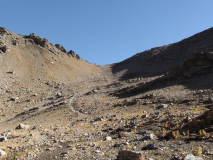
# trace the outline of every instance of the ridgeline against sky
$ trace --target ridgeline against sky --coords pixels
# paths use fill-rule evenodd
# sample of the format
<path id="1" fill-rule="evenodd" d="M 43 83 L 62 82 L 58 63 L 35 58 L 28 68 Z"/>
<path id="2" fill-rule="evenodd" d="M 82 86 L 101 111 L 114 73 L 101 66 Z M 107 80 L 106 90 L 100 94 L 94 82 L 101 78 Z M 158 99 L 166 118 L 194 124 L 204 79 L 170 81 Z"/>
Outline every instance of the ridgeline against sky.
<path id="1" fill-rule="evenodd" d="M 201 1 L 186 1 L 182 0 L 176 1 L 167 0 L 161 1 L 155 0 L 149 1 L 133 0 L 135 1 L 123 0 L 105 0 L 101 1 L 97 0 L 89 1 L 85 0 L 77 1 L 59 1 L 55 0 L 42 2 L 36 1 L 26 1 L 28 0 L 18 1 L 9 0 L 0 2 L 2 6 L 6 6 L 1 9 L 1 27 L 4 27 L 13 32 L 23 35 L 28 35 L 32 32 L 44 38 L 48 39 L 51 43 L 63 45 L 66 50 L 74 50 L 76 54 L 79 54 L 84 60 L 101 65 L 115 63 L 123 60 L 137 53 L 154 47 L 176 42 L 208 28 L 212 27 L 212 7 L 213 3 L 211 0 Z"/>

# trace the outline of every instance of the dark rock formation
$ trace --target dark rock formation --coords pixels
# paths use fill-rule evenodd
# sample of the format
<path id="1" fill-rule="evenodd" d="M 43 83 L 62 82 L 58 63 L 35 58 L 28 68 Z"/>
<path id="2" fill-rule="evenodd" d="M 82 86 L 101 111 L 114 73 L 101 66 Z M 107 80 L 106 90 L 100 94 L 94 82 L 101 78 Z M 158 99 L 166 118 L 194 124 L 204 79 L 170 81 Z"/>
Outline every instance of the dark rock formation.
<path id="1" fill-rule="evenodd" d="M 56 48 L 57 48 L 62 51 L 62 52 L 67 53 L 66 49 L 62 46 L 59 44 L 55 44 Z"/>
<path id="2" fill-rule="evenodd" d="M 0 41 L 0 51 L 4 53 L 6 53 L 7 49 L 7 47 L 3 41 Z"/>
<path id="3" fill-rule="evenodd" d="M 76 56 L 74 52 L 75 51 L 70 50 L 68 53 L 68 57 L 69 56 L 75 57 Z"/>
<path id="4" fill-rule="evenodd" d="M 37 36 L 33 33 L 32 32 L 29 36 L 29 38 L 33 39 L 35 43 L 41 45 L 39 46 L 45 47 L 46 43 L 48 42 L 47 39 L 39 37 L 40 36 Z"/>
<path id="5" fill-rule="evenodd" d="M 213 52 L 201 52 L 196 54 L 195 55 L 193 58 L 188 60 L 184 62 L 178 67 L 174 69 L 171 73 L 174 75 L 185 76 L 183 77 L 190 78 L 194 76 L 198 76 L 212 72 L 213 66 Z"/>
<path id="6" fill-rule="evenodd" d="M 76 59 L 80 60 L 81 59 L 79 55 L 77 53 L 76 55 Z"/>
<path id="7" fill-rule="evenodd" d="M 127 150 L 122 150 L 120 151 L 119 151 L 117 159 L 120 160 L 140 160 L 142 157 L 142 152 L 139 152 Z"/>

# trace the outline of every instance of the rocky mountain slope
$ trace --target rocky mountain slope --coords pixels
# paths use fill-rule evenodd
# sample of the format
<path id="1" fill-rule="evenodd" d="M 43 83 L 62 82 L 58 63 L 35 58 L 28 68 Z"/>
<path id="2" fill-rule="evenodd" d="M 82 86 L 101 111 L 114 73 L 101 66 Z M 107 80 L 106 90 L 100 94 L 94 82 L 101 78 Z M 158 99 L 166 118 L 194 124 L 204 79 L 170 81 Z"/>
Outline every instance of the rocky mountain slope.
<path id="1" fill-rule="evenodd" d="M 176 43 L 151 49 L 137 54 L 119 63 L 103 66 L 98 66 L 85 61 L 72 51 L 67 52 L 65 48 L 59 44 L 53 45 L 46 39 L 32 34 L 25 36 L 15 34 L 4 28 L 0 28 L 0 66 L 1 70 L 0 93 L 0 158 L 5 159 L 116 159 L 121 160 L 152 159 L 170 159 L 174 160 L 191 158 L 202 159 L 213 159 L 213 107 L 213 89 L 212 81 L 213 73 L 213 28 L 209 29 Z"/>

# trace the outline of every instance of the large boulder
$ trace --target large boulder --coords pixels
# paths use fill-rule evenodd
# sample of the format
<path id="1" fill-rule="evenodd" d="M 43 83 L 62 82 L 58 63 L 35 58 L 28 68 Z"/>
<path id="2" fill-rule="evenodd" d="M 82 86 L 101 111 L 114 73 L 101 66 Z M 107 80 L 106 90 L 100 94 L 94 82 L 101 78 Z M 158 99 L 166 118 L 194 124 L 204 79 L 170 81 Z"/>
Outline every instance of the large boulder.
<path id="1" fill-rule="evenodd" d="M 199 116 L 193 119 L 186 124 L 186 125 L 190 127 L 195 128 L 201 129 L 211 127 L 209 126 L 213 125 L 213 104 L 212 107 L 208 110 Z"/>
<path id="2" fill-rule="evenodd" d="M 123 150 L 119 151 L 117 158 L 119 160 L 138 160 L 142 159 L 142 152 L 140 151 L 134 151 L 126 150 Z"/>

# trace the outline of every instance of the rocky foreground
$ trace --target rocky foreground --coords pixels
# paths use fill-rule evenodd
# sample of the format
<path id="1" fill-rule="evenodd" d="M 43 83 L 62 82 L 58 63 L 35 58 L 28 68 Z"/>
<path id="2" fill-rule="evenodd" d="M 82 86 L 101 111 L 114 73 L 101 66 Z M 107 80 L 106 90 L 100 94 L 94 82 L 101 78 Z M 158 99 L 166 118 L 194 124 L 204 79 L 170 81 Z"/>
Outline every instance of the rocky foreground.
<path id="1" fill-rule="evenodd" d="M 1 27 L 0 48 L 1 72 L 0 117 L 0 158 L 5 159 L 71 159 L 86 159 L 151 160 L 159 160 L 163 159 L 176 160 L 190 160 L 213 159 L 213 86 L 212 82 L 213 72 L 213 40 L 213 29 L 207 30 L 175 44 L 156 48 L 138 54 L 120 63 L 103 66 L 94 65 L 84 61 L 72 51 L 68 52 L 60 45 L 52 45 L 47 40 L 32 34 L 28 36 L 17 35 Z"/>

